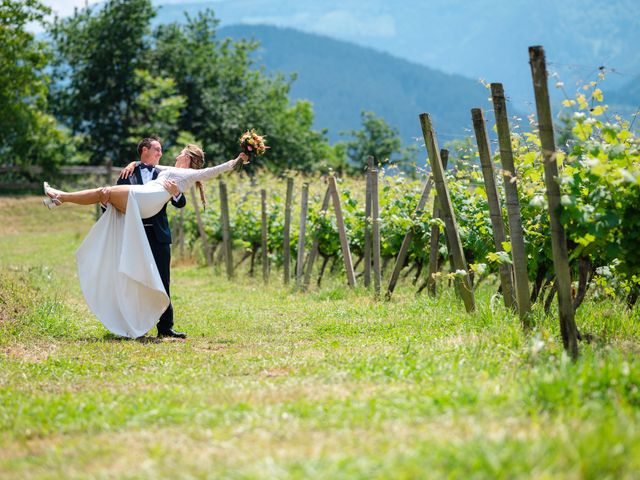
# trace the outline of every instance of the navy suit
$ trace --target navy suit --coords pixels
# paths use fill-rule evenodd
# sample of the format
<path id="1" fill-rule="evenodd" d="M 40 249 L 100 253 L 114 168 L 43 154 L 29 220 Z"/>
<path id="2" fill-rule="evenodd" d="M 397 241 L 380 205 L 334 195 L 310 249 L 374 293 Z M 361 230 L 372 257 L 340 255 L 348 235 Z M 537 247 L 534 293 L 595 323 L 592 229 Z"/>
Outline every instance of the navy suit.
<path id="1" fill-rule="evenodd" d="M 165 204 L 161 210 L 155 215 L 149 218 L 142 220 L 149 243 L 166 292 L 170 296 L 170 273 L 171 251 L 171 233 L 166 211 L 167 204 Z M 157 327 L 159 332 L 165 332 L 173 327 L 173 308 L 171 302 L 167 309 L 160 318 Z M 119 185 L 130 184 L 128 185 L 143 184 L 140 166 L 138 165 L 127 179 L 119 179 L 117 183 Z M 177 208 L 183 208 L 186 204 L 186 198 L 182 194 L 177 202 L 171 197 L 171 204 Z M 156 179 L 158 175 L 158 170 L 154 170 L 152 179 Z"/>

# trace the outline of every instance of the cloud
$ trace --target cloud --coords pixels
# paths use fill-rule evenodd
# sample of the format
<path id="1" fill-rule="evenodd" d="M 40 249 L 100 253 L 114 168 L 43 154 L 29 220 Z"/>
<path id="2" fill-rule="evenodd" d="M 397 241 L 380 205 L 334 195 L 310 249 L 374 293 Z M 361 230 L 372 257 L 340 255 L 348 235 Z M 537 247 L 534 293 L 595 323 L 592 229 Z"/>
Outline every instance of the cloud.
<path id="1" fill-rule="evenodd" d="M 271 16 L 249 17 L 242 17 L 238 23 L 251 24 L 269 24 L 284 27 L 289 27 L 300 28 L 304 26 L 308 26 L 308 24 L 312 19 L 312 15 L 305 13 L 301 13 L 297 14 L 284 16 Z"/>
<path id="2" fill-rule="evenodd" d="M 345 10 L 335 10 L 324 15 L 319 18 L 314 28 L 317 32 L 335 36 L 342 36 L 346 32 L 350 32 L 351 35 L 389 38 L 395 36 L 396 32 L 394 18 L 390 15 L 376 15 L 370 16 L 360 15 L 356 15 Z"/>
<path id="3" fill-rule="evenodd" d="M 395 19 L 390 15 L 357 15 L 345 10 L 334 10 L 327 13 L 316 15 L 305 13 L 290 15 L 251 17 L 245 17 L 241 19 L 241 23 L 254 24 L 272 24 L 285 27 L 291 27 L 335 37 L 369 37 L 390 38 L 396 35 Z"/>
<path id="4" fill-rule="evenodd" d="M 74 8 L 84 8 L 87 4 L 90 5 L 97 3 L 102 0 L 42 0 L 42 3 L 51 8 L 55 14 L 61 17 L 69 16 L 74 13 Z"/>
<path id="5" fill-rule="evenodd" d="M 345 9 L 337 9 L 326 12 L 316 8 L 315 11 L 294 13 L 282 15 L 248 16 L 240 19 L 240 23 L 255 24 L 270 24 L 285 27 L 290 27 L 338 38 L 349 38 L 360 37 L 364 39 L 371 38 L 390 38 L 396 36 L 396 30 L 395 21 L 392 15 L 384 14 L 353 13 Z M 72 15 L 75 8 L 82 8 L 86 5 L 94 5 L 102 0 L 41 0 L 44 4 L 50 7 L 60 17 Z M 169 3 L 181 3 L 181 0 L 163 0 L 154 2 L 154 4 Z M 203 3 L 203 0 L 190 0 L 189 3 Z M 214 1 L 213 3 L 225 3 L 227 2 Z"/>

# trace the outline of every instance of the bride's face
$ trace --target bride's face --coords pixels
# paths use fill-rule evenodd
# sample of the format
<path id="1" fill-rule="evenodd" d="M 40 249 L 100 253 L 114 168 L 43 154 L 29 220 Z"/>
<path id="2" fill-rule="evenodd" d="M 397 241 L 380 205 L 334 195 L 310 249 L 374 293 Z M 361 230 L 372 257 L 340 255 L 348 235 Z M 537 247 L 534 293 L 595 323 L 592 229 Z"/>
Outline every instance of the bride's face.
<path id="1" fill-rule="evenodd" d="M 182 150 L 180 154 L 176 157 L 176 161 L 175 166 L 178 168 L 190 168 L 190 166 L 191 160 L 189 156 L 186 152 L 186 150 Z"/>

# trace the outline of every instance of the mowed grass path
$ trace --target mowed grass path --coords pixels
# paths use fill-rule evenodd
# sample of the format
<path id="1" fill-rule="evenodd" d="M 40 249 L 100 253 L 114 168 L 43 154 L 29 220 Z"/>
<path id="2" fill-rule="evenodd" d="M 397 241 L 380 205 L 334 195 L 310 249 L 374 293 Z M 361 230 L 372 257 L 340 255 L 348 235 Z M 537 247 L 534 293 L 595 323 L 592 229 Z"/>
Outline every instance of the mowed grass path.
<path id="1" fill-rule="evenodd" d="M 134 341 L 115 338 L 88 311 L 77 282 L 74 252 L 92 223 L 93 208 L 67 206 L 48 212 L 36 197 L 0 198 L 0 478 L 640 478 L 640 318 L 614 302 L 587 303 L 577 314 L 580 328 L 595 335 L 595 342 L 581 345 L 581 358 L 573 364 L 563 353 L 555 320 L 536 313 L 537 328 L 529 337 L 522 334 L 517 318 L 491 299 L 494 286 L 478 292 L 478 312 L 468 315 L 449 289 L 435 299 L 414 296 L 412 286 L 401 286 L 392 302 L 375 302 L 362 288 L 350 292 L 337 277 L 317 291 L 302 295 L 280 285 L 279 271 L 273 272 L 270 287 L 241 275 L 235 283 L 210 270 L 185 263 L 174 265 L 172 287 L 177 327 L 190 333 L 188 341 Z"/>

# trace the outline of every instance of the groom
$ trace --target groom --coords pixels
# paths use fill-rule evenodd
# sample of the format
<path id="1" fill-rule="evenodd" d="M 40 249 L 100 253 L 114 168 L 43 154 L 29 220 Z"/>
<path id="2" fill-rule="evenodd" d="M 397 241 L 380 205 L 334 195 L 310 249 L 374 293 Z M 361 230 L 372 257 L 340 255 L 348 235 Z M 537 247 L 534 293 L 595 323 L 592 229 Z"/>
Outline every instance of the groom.
<path id="1" fill-rule="evenodd" d="M 168 221 L 165 204 L 161 211 L 152 217 L 142 220 L 149 243 L 166 292 L 170 296 L 171 233 Z M 162 147 L 157 136 L 142 139 L 137 146 L 137 150 L 140 160 L 130 175 L 123 173 L 117 182 L 118 185 L 129 184 L 144 184 L 157 178 L 159 172 L 156 168 L 162 156 Z M 171 302 L 157 323 L 158 337 L 186 338 L 186 333 L 174 331 L 173 310 Z M 171 204 L 177 208 L 183 208 L 186 204 L 185 196 L 179 192 L 178 187 L 173 183 L 173 189 L 169 190 L 172 195 Z"/>

